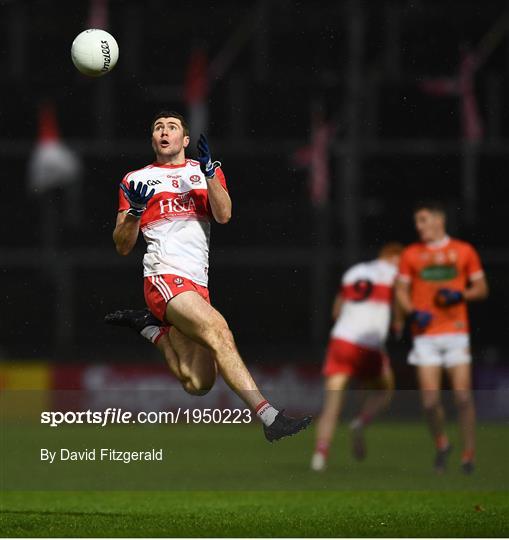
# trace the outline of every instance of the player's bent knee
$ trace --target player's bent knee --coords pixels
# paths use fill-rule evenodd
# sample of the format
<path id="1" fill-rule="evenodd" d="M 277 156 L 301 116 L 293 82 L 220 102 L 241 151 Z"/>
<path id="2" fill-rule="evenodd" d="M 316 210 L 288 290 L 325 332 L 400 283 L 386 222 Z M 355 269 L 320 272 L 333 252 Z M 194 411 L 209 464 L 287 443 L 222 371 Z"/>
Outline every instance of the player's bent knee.
<path id="1" fill-rule="evenodd" d="M 202 396 L 208 393 L 213 387 L 215 383 L 217 373 L 214 365 L 214 369 L 202 369 L 193 371 L 183 385 L 187 392 L 193 395 Z"/>
<path id="2" fill-rule="evenodd" d="M 211 387 L 209 388 L 196 388 L 194 385 L 190 384 L 192 385 L 185 385 L 184 388 L 186 392 L 194 396 L 203 396 L 207 394 L 210 391 Z"/>
<path id="3" fill-rule="evenodd" d="M 189 379 L 183 382 L 183 387 L 186 392 L 192 395 L 198 396 L 202 396 L 207 394 L 211 390 L 214 385 L 214 381 L 210 382 L 197 382 Z"/>
<path id="4" fill-rule="evenodd" d="M 435 392 L 427 394 L 426 392 L 422 397 L 422 405 L 425 411 L 431 411 L 435 409 L 441 405 L 441 402 L 439 396 Z"/>

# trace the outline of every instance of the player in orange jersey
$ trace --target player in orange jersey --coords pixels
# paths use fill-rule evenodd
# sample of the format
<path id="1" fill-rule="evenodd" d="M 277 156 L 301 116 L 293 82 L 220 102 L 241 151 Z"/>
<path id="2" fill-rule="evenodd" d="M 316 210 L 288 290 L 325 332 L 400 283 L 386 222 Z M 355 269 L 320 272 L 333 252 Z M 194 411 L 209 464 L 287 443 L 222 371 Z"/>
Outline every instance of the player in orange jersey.
<path id="1" fill-rule="evenodd" d="M 440 399 L 441 378 L 443 369 L 447 372 L 458 411 L 463 446 L 462 465 L 464 473 L 471 473 L 474 468 L 475 438 L 475 411 L 471 388 L 471 362 L 467 303 L 482 300 L 488 296 L 488 287 L 479 257 L 472 245 L 447 235 L 445 210 L 438 202 L 420 203 L 415 209 L 414 215 L 416 228 L 421 241 L 408 246 L 402 254 L 396 289 L 397 300 L 412 322 L 413 346 L 408 359 L 409 363 L 416 366 L 422 401 L 431 432 L 436 444 L 435 470 L 440 473 L 444 472 L 451 447 L 445 431 L 443 410 Z"/>

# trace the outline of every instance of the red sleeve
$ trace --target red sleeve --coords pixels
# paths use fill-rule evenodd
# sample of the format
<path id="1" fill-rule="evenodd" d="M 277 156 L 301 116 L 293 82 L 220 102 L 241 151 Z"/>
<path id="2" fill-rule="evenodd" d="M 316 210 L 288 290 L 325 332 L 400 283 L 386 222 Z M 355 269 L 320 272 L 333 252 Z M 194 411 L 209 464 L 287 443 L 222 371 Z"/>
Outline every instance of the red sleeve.
<path id="1" fill-rule="evenodd" d="M 120 212 L 128 210 L 130 206 L 124 194 L 123 190 L 119 187 L 119 193 L 118 198 L 119 196 L 118 212 Z M 128 173 L 123 179 L 121 183 L 127 186 L 128 186 L 128 182 L 127 179 L 129 175 Z"/>
<path id="2" fill-rule="evenodd" d="M 409 282 L 412 280 L 413 274 L 411 262 L 411 256 L 408 249 L 403 251 L 400 259 L 398 275 L 398 279 L 404 282 Z"/>
<path id="3" fill-rule="evenodd" d="M 469 246 L 467 254 L 466 269 L 467 275 L 469 280 L 473 280 L 478 279 L 484 276 L 484 273 L 480 259 L 480 258 L 477 252 L 473 247 L 474 246 Z"/>
<path id="4" fill-rule="evenodd" d="M 227 188 L 225 175 L 220 167 L 219 167 L 215 169 L 215 174 L 221 185 L 228 193 L 228 188 Z"/>

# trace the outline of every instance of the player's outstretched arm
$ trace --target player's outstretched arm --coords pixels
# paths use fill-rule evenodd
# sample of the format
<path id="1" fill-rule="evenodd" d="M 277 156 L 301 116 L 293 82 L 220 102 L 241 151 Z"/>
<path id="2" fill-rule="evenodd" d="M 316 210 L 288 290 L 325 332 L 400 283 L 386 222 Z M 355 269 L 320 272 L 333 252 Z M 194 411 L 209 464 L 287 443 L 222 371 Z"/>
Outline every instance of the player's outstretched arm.
<path id="1" fill-rule="evenodd" d="M 113 239 L 117 253 L 120 255 L 125 256 L 131 252 L 136 243 L 138 237 L 140 220 L 137 218 L 125 212 L 118 212 L 116 226 L 113 233 Z"/>
<path id="2" fill-rule="evenodd" d="M 223 224 L 227 223 L 231 219 L 232 205 L 231 198 L 218 179 L 216 173 L 216 168 L 220 167 L 220 162 L 212 162 L 211 152 L 206 137 L 201 133 L 197 146 L 198 150 L 198 160 L 202 171 L 207 181 L 208 193 L 208 198 L 212 213 L 214 218 L 218 223 Z"/>
<path id="3" fill-rule="evenodd" d="M 213 178 L 207 181 L 208 187 L 208 198 L 212 212 L 215 221 L 221 224 L 225 224 L 229 222 L 231 218 L 232 204 L 230 196 L 222 186 L 219 180 L 214 176 Z"/>
<path id="4" fill-rule="evenodd" d="M 121 192 L 129 204 L 129 209 L 125 212 L 118 213 L 116 225 L 113 235 L 113 239 L 116 247 L 117 253 L 124 256 L 129 254 L 135 245 L 139 232 L 140 220 L 147 207 L 148 203 L 155 193 L 154 187 L 148 192 L 148 186 L 140 181 L 136 185 L 132 179 L 128 185 L 122 182 L 120 185 Z"/>

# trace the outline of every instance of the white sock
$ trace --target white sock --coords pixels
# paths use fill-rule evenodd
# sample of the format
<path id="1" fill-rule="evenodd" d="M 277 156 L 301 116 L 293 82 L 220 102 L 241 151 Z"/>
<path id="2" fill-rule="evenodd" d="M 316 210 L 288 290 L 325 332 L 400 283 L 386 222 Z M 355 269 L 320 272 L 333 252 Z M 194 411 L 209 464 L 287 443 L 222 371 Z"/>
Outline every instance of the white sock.
<path id="1" fill-rule="evenodd" d="M 153 343 L 155 343 L 159 337 L 161 333 L 162 329 L 160 326 L 152 325 L 150 325 L 143 328 L 140 333 L 145 338 Z"/>
<path id="2" fill-rule="evenodd" d="M 265 400 L 260 403 L 256 408 L 256 413 L 264 425 L 269 426 L 273 423 L 279 411 L 273 407 Z"/>
<path id="3" fill-rule="evenodd" d="M 351 421 L 350 425 L 350 429 L 354 430 L 359 429 L 364 427 L 364 424 L 361 418 L 358 417 Z"/>

